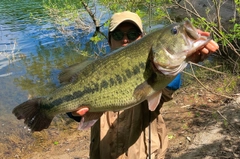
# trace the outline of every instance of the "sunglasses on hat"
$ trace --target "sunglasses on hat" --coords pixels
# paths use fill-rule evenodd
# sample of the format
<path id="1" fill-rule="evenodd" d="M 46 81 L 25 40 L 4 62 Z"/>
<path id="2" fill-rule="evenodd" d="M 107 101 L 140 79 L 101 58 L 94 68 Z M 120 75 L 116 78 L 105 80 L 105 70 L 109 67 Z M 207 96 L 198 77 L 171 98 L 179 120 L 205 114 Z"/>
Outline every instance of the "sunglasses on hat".
<path id="1" fill-rule="evenodd" d="M 141 34 L 141 32 L 139 30 L 133 29 L 128 30 L 130 31 L 124 32 L 121 31 L 117 29 L 112 32 L 110 34 L 114 40 L 119 41 L 123 39 L 125 34 L 129 40 L 133 41 L 137 39 Z"/>

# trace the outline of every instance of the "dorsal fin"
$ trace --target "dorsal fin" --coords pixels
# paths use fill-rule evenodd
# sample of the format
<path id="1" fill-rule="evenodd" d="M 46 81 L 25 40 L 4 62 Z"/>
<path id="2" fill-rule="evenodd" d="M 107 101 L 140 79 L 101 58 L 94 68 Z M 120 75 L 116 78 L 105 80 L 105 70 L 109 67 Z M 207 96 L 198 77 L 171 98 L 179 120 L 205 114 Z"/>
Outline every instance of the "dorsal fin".
<path id="1" fill-rule="evenodd" d="M 87 60 L 81 63 L 79 63 L 75 64 L 63 69 L 59 75 L 58 80 L 59 78 L 60 83 L 63 84 L 70 83 L 76 81 L 78 76 L 78 73 L 91 63 L 96 60 L 92 59 L 89 59 L 91 60 Z"/>

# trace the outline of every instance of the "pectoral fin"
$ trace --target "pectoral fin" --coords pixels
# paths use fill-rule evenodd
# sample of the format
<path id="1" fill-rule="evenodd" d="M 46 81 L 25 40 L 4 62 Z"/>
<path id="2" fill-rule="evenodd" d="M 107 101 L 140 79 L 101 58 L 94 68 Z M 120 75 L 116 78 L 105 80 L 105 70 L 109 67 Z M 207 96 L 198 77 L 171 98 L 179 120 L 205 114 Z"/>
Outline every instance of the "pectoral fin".
<path id="1" fill-rule="evenodd" d="M 147 99 L 148 103 L 148 106 L 150 111 L 154 111 L 157 107 L 160 101 L 162 93 L 162 91 L 158 92 L 157 92 L 152 95 Z"/>
<path id="2" fill-rule="evenodd" d="M 103 112 L 87 112 L 82 118 L 79 124 L 78 130 L 83 130 L 89 128 L 95 124 L 98 119 L 102 116 Z"/>
<path id="3" fill-rule="evenodd" d="M 147 82 L 145 82 L 143 83 L 137 87 L 136 88 L 134 92 L 134 96 L 138 101 L 147 99 L 148 103 L 148 106 L 150 111 L 154 111 L 157 107 L 160 101 L 162 93 L 162 91 L 159 91 L 154 93 L 150 96 L 148 95 L 152 93 L 153 89 Z"/>
<path id="4" fill-rule="evenodd" d="M 141 100 L 145 100 L 151 92 L 152 91 L 152 87 L 146 82 L 143 83 L 139 85 L 135 88 L 133 96 L 139 101 Z"/>

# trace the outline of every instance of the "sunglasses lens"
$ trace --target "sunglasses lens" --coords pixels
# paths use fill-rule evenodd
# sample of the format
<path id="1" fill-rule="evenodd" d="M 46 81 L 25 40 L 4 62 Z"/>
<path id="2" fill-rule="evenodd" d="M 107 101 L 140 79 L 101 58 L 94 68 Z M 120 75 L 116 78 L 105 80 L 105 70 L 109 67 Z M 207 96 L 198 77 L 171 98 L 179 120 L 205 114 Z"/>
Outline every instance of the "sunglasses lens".
<path id="1" fill-rule="evenodd" d="M 134 30 L 130 30 L 127 34 L 128 39 L 131 40 L 135 40 L 139 37 L 140 33 L 138 31 Z"/>
<path id="2" fill-rule="evenodd" d="M 124 33 L 118 30 L 115 31 L 111 33 L 113 34 L 111 34 L 114 40 L 118 41 L 123 39 L 124 35 Z"/>
<path id="3" fill-rule="evenodd" d="M 135 30 L 129 30 L 126 34 L 128 39 L 132 41 L 137 39 L 141 33 L 139 31 Z M 111 35 L 112 36 L 114 40 L 118 41 L 122 40 L 125 34 L 121 31 L 120 30 L 116 30 L 112 32 Z"/>

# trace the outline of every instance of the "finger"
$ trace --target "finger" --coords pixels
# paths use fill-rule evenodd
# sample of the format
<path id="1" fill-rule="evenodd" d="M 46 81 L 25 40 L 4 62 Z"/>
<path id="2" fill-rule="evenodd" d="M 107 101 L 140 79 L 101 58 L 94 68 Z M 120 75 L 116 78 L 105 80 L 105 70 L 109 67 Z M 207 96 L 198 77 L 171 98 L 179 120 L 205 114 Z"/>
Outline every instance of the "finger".
<path id="1" fill-rule="evenodd" d="M 76 116 L 84 116 L 89 110 L 89 108 L 85 107 L 82 108 L 77 111 L 71 113 L 73 114 L 71 115 Z"/>
<path id="2" fill-rule="evenodd" d="M 214 52 L 219 49 L 219 45 L 214 41 L 212 40 L 207 44 L 207 48 L 212 52 Z M 208 45 L 209 43 L 209 47 Z"/>
<path id="3" fill-rule="evenodd" d="M 209 49 L 205 48 L 204 48 L 200 50 L 201 54 L 208 54 L 209 53 Z"/>
<path id="4" fill-rule="evenodd" d="M 219 48 L 218 44 L 214 41 L 212 39 L 210 42 L 206 44 L 204 48 L 200 50 L 202 52 L 200 53 L 209 54 L 211 52 L 217 52 L 215 51 Z"/>
<path id="5" fill-rule="evenodd" d="M 200 35 L 205 36 L 210 36 L 210 33 L 209 32 L 205 32 L 199 29 L 197 29 L 197 31 Z"/>
<path id="6" fill-rule="evenodd" d="M 205 45 L 204 49 L 206 49 L 209 51 L 207 52 L 205 51 L 207 50 L 203 50 L 203 54 L 204 53 L 214 52 L 218 49 L 218 45 L 217 47 L 213 42 L 214 41 L 211 41 Z"/>
<path id="7" fill-rule="evenodd" d="M 86 108 L 82 108 L 75 113 L 77 113 L 81 116 L 84 116 L 89 110 L 89 108 L 85 107 Z"/>

